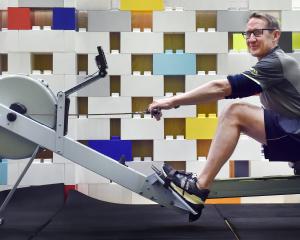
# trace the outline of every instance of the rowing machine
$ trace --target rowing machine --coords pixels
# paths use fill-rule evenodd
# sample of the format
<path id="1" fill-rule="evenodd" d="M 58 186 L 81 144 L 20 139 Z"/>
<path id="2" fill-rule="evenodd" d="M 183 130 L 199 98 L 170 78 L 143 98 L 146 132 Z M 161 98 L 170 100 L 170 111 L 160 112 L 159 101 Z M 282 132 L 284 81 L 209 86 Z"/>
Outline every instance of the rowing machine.
<path id="1" fill-rule="evenodd" d="M 95 59 L 99 70 L 98 74 L 90 77 L 84 82 L 64 92 L 60 92 L 55 96 L 44 81 L 36 80 L 24 75 L 17 75 L 5 76 L 0 79 L 0 159 L 18 159 L 31 158 L 27 165 L 4 202 L 0 209 L 0 217 L 9 201 L 32 162 L 40 148 L 45 148 L 82 166 L 106 178 L 163 206 L 173 208 L 183 213 L 189 213 L 188 205 L 177 199 L 166 189 L 162 185 L 157 179 L 154 174 L 147 176 L 121 164 L 113 159 L 89 148 L 78 142 L 66 136 L 68 127 L 68 110 L 70 101 L 68 96 L 95 81 L 106 76 L 107 63 L 101 47 L 98 47 L 98 54 Z"/>

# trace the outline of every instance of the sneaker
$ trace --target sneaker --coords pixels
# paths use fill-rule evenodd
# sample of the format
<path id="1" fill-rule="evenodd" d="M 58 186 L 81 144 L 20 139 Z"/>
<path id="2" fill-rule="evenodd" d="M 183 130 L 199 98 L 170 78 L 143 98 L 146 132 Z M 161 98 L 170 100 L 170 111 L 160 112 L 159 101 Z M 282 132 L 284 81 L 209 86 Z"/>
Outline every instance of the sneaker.
<path id="1" fill-rule="evenodd" d="M 207 198 L 209 194 L 209 189 L 199 189 L 196 184 L 198 180 L 193 173 L 186 173 L 188 172 L 173 169 L 170 165 L 164 164 L 162 168 L 162 172 L 165 178 L 165 184 L 178 194 L 197 214 L 195 215 L 191 213 L 189 219 L 191 221 L 195 221 L 201 216 L 202 210 L 204 207 L 204 203 Z"/>

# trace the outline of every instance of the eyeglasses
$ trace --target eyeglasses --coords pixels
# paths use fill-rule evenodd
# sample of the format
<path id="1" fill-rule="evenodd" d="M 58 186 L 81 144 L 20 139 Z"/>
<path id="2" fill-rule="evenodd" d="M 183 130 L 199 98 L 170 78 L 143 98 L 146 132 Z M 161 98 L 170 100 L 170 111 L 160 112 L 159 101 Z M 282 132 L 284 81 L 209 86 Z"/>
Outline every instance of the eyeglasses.
<path id="1" fill-rule="evenodd" d="M 277 29 L 264 28 L 266 29 L 256 29 L 252 31 L 247 31 L 242 33 L 242 34 L 245 39 L 249 39 L 250 38 L 252 34 L 256 37 L 259 37 L 263 35 L 263 31 L 266 30 L 273 31 Z"/>

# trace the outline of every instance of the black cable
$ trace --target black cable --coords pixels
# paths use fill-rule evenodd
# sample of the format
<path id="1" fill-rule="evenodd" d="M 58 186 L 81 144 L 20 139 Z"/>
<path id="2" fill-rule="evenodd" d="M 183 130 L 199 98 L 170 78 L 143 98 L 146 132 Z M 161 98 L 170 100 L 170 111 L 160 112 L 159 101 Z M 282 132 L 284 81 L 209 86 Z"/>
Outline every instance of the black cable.
<path id="1" fill-rule="evenodd" d="M 224 216 L 215 204 L 214 206 L 219 215 L 224 221 L 225 223 L 228 227 L 235 237 L 236 240 L 240 240 L 240 239 L 237 232 L 236 232 L 234 227 L 226 217 L 224 217 Z"/>
<path id="2" fill-rule="evenodd" d="M 144 114 L 150 114 L 150 112 L 144 111 L 142 112 L 130 112 L 114 113 L 102 113 L 86 114 L 68 114 L 68 116 L 78 116 L 76 117 L 83 116 L 98 116 L 115 115 L 125 115 Z M 25 115 L 28 116 L 26 117 L 33 118 L 30 116 L 53 116 L 56 114 L 51 114 L 35 113 L 29 113 Z"/>

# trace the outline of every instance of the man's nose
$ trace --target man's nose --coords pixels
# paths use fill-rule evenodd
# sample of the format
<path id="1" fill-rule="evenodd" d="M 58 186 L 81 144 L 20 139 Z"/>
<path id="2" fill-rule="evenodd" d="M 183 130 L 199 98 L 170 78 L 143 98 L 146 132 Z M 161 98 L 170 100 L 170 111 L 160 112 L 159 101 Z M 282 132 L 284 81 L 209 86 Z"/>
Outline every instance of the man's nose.
<path id="1" fill-rule="evenodd" d="M 250 37 L 246 40 L 251 41 L 256 41 L 256 37 L 255 37 L 254 33 L 251 33 Z"/>

